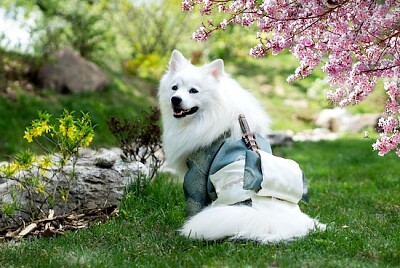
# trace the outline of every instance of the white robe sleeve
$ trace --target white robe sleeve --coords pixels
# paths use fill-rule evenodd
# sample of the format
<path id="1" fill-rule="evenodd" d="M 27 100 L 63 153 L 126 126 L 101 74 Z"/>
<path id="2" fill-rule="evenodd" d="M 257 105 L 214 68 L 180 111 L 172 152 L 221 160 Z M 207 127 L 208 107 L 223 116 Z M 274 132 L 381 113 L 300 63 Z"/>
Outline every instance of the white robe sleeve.
<path id="1" fill-rule="evenodd" d="M 257 193 L 258 196 L 268 196 L 288 201 L 294 203 L 298 203 L 302 197 L 303 193 L 303 173 L 299 166 L 295 161 L 278 157 L 263 151 L 259 150 L 256 152 L 260 155 L 261 161 L 261 167 L 263 175 L 263 180 L 261 184 L 261 189 Z"/>

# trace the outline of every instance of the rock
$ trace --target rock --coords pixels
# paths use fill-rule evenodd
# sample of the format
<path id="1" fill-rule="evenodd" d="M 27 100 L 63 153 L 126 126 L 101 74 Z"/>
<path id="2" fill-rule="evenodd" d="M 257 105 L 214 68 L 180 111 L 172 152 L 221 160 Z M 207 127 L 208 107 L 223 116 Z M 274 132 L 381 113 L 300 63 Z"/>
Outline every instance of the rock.
<path id="1" fill-rule="evenodd" d="M 60 213 L 77 209 L 91 209 L 114 205 L 118 206 L 123 196 L 124 192 L 129 185 L 141 176 L 145 176 L 147 172 L 147 168 L 140 162 L 126 163 L 121 160 L 119 161 L 115 161 L 111 167 L 107 168 L 95 166 L 76 167 L 75 172 L 76 179 L 73 181 L 72 186 L 69 192 L 69 196 L 68 201 L 65 207 L 59 206 L 54 208 L 56 213 Z M 57 183 L 59 187 L 67 187 L 67 178 L 64 174 L 62 181 Z M 63 171 L 65 175 L 72 171 L 73 166 L 66 166 Z"/>
<path id="2" fill-rule="evenodd" d="M 284 101 L 284 105 L 287 106 L 291 106 L 300 109 L 304 109 L 308 107 L 309 105 L 308 101 L 306 100 L 290 99 L 285 99 Z"/>
<path id="3" fill-rule="evenodd" d="M 273 92 L 272 86 L 268 84 L 263 84 L 261 85 L 260 85 L 259 89 L 260 93 L 262 93 L 264 95 L 269 95 L 272 90 Z"/>
<path id="4" fill-rule="evenodd" d="M 302 131 L 297 133 L 293 136 L 293 140 L 297 142 L 298 141 L 315 141 L 313 142 L 324 140 L 334 140 L 342 136 L 338 133 L 331 132 L 331 131 L 325 128 L 317 128 L 315 129 L 310 129 Z"/>
<path id="5" fill-rule="evenodd" d="M 332 109 L 325 109 L 320 112 L 316 119 L 315 123 L 318 127 L 327 129 L 335 133 L 359 133 L 367 127 L 375 127 L 380 116 L 382 115 L 376 114 L 359 114 L 353 115 L 345 109 L 341 108 L 336 108 Z"/>
<path id="6" fill-rule="evenodd" d="M 342 133 L 345 132 L 348 125 L 352 120 L 352 116 L 351 115 L 346 109 L 340 108 L 336 108 L 332 109 L 325 109 L 321 110 L 316 119 L 315 123 L 318 127 L 326 129 L 331 131 L 332 132 L 338 132 Z"/>
<path id="7" fill-rule="evenodd" d="M 376 128 L 378 123 L 379 118 L 383 116 L 379 114 L 357 114 L 359 115 L 354 115 L 354 117 L 353 121 L 351 125 L 349 125 L 348 130 L 350 132 L 354 132 L 358 133 L 363 131 L 366 127 L 371 127 Z"/>
<path id="8" fill-rule="evenodd" d="M 273 146 L 289 146 L 293 144 L 293 140 L 292 135 L 293 137 L 293 132 L 289 131 L 274 131 L 268 134 L 268 139 L 272 147 Z"/>
<path id="9" fill-rule="evenodd" d="M 78 159 L 75 169 L 70 162 L 64 167 L 62 171 L 48 171 L 45 176 L 48 180 L 47 186 L 50 192 L 56 191 L 58 199 L 60 196 L 60 189 L 69 188 L 67 203 L 60 203 L 53 208 L 57 216 L 78 209 L 92 209 L 101 208 L 114 205 L 118 206 L 123 196 L 125 189 L 138 178 L 141 179 L 149 174 L 146 166 L 139 162 L 134 162 L 126 163 L 119 157 L 116 150 L 110 149 L 102 149 L 97 152 L 93 150 L 86 150 L 80 152 L 84 160 Z M 14 180 L 9 179 L 5 182 L 0 184 L 0 200 L 7 202 L 11 202 L 11 197 L 7 190 L 16 183 Z M 26 195 L 20 196 L 21 204 L 24 208 L 28 206 L 28 200 Z M 38 194 L 34 199 L 37 205 L 41 204 L 43 197 Z M 75 175 L 73 180 L 69 180 L 72 171 Z M 43 205 L 42 210 L 45 211 L 49 208 Z"/>
<path id="10" fill-rule="evenodd" d="M 69 48 L 65 48 L 56 52 L 51 56 L 51 60 L 43 65 L 38 72 L 38 80 L 43 87 L 47 88 L 51 88 L 61 93 L 68 93 L 91 92 L 102 90 L 109 82 L 108 78 L 100 69 L 97 65 L 92 62 L 90 62 L 79 55 L 79 53 Z"/>
<path id="11" fill-rule="evenodd" d="M 280 86 L 277 86 L 273 88 L 273 93 L 277 96 L 281 97 L 285 97 L 286 93 L 285 94 L 285 90 L 284 88 Z"/>
<path id="12" fill-rule="evenodd" d="M 112 151 L 106 150 L 101 150 L 98 155 L 95 155 L 94 159 L 94 163 L 97 167 L 106 168 L 111 168 L 114 164 L 118 158 L 118 155 Z"/>
<path id="13" fill-rule="evenodd" d="M 9 188 L 13 187 L 17 182 L 13 180 L 9 180 L 0 184 L 0 200 L 3 202 L 7 203 L 11 203 L 12 202 L 12 198 L 11 195 L 7 192 Z"/>

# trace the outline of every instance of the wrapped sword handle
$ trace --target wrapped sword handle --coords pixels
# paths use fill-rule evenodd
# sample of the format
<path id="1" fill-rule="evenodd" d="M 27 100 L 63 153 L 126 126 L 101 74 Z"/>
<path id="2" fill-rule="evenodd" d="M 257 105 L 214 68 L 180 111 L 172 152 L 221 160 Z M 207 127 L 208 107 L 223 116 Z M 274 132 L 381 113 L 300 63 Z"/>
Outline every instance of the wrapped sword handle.
<path id="1" fill-rule="evenodd" d="M 248 124 L 244 115 L 242 114 L 240 114 L 238 118 L 239 122 L 241 128 L 243 133 L 242 138 L 246 145 L 248 149 L 253 150 L 251 151 L 255 151 L 260 148 L 259 147 L 257 143 L 255 134 L 252 132 L 251 132 Z"/>

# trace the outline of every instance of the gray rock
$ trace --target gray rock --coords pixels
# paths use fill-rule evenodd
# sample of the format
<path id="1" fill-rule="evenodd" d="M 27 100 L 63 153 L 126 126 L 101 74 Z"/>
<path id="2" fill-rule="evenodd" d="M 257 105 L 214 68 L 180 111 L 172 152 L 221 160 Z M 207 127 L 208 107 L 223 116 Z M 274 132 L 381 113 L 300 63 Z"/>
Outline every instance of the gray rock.
<path id="1" fill-rule="evenodd" d="M 140 163 L 132 163 L 126 164 L 122 161 L 118 161 L 111 167 L 107 168 L 95 166 L 77 166 L 75 169 L 75 173 L 76 179 L 72 182 L 72 186 L 69 192 L 68 202 L 63 206 L 59 206 L 54 208 L 56 212 L 63 213 L 77 209 L 91 209 L 114 205 L 118 206 L 127 187 L 138 178 L 147 172 L 146 167 Z M 61 180 L 58 180 L 58 187 L 66 187 L 68 182 L 66 174 L 72 171 L 72 166 L 66 166 L 63 171 L 64 173 Z"/>
<path id="2" fill-rule="evenodd" d="M 119 205 L 125 190 L 131 183 L 148 175 L 148 170 L 146 166 L 139 162 L 134 162 L 126 163 L 116 154 L 117 150 L 110 150 L 102 149 L 98 152 L 89 149 L 82 153 L 84 160 L 78 159 L 77 163 L 74 168 L 70 162 L 60 171 L 48 171 L 46 175 L 48 190 L 57 192 L 56 196 L 60 197 L 59 189 L 69 188 L 68 197 L 67 202 L 59 204 L 53 208 L 57 216 L 78 209 L 91 209 L 114 205 Z M 0 199 L 4 202 L 11 202 L 11 197 L 7 190 L 16 182 L 11 179 L 7 179 L 6 182 L 0 184 Z M 28 200 L 26 195 L 19 196 L 23 207 L 28 207 Z M 38 195 L 33 198 L 37 205 L 41 204 L 43 197 Z M 74 172 L 74 179 L 70 181 L 70 174 Z M 44 211 L 49 208 L 45 206 L 41 208 Z"/>
<path id="3" fill-rule="evenodd" d="M 70 48 L 64 48 L 54 53 L 51 58 L 51 61 L 44 64 L 39 70 L 38 75 L 38 79 L 42 86 L 46 88 L 52 88 L 59 92 L 64 93 L 92 92 L 102 90 L 110 82 L 103 71 L 95 64 L 81 57 L 79 53 Z"/>
<path id="4" fill-rule="evenodd" d="M 378 120 L 381 116 L 380 114 L 357 114 L 353 115 L 345 109 L 341 108 L 336 108 L 332 109 L 325 109 L 320 112 L 316 119 L 315 123 L 318 127 L 327 129 L 335 133 L 358 133 L 368 127 L 375 127 Z"/>
<path id="5" fill-rule="evenodd" d="M 10 203 L 12 202 L 12 198 L 10 194 L 6 191 L 10 188 L 14 186 L 17 182 L 13 180 L 8 180 L 0 184 L 0 193 L 1 201 L 6 203 Z"/>
<path id="6" fill-rule="evenodd" d="M 99 167 L 104 168 L 111 168 L 119 157 L 115 152 L 108 150 L 102 150 L 98 154 L 94 156 L 94 164 Z"/>
<path id="7" fill-rule="evenodd" d="M 308 107 L 309 106 L 309 102 L 307 100 L 301 99 L 288 99 L 288 98 L 284 100 L 284 105 L 287 106 L 291 106 L 300 109 L 304 109 Z"/>
<path id="8" fill-rule="evenodd" d="M 268 138 L 271 145 L 272 146 L 289 146 L 293 144 L 293 132 L 289 131 L 272 131 L 272 132 L 268 134 Z"/>
<path id="9" fill-rule="evenodd" d="M 333 132 L 325 128 L 317 128 L 313 129 L 310 129 L 298 132 L 299 133 L 294 134 L 293 139 L 293 140 L 297 142 L 298 141 L 302 142 L 303 141 L 315 141 L 313 142 L 324 140 L 333 140 L 338 139 L 341 135 L 341 134 Z"/>

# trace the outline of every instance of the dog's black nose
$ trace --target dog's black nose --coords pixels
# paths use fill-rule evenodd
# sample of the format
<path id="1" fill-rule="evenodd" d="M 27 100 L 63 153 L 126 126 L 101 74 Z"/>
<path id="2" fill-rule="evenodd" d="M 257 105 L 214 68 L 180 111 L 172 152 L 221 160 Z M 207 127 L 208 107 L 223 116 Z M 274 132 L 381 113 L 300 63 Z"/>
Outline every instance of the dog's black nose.
<path id="1" fill-rule="evenodd" d="M 175 106 L 179 105 L 181 103 L 182 99 L 179 97 L 173 96 L 171 99 L 171 103 Z"/>

